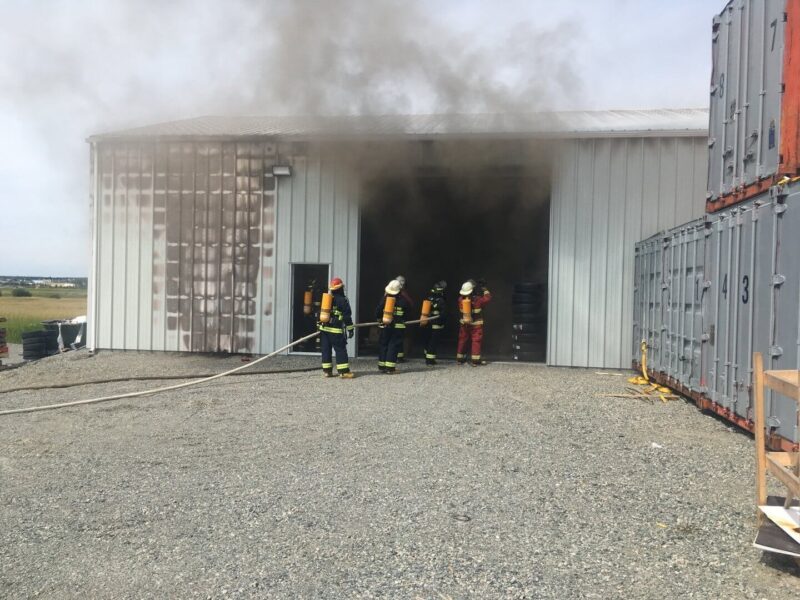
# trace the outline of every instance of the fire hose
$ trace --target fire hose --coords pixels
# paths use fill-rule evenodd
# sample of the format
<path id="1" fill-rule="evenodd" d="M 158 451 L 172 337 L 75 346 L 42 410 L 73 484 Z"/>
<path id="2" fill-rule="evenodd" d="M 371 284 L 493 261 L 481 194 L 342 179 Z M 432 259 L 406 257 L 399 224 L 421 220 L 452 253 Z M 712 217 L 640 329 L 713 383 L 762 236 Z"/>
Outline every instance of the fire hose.
<path id="1" fill-rule="evenodd" d="M 647 369 L 647 345 L 646 340 L 642 340 L 640 347 L 641 357 L 640 365 L 642 375 L 629 378 L 627 382 L 641 386 L 649 386 L 649 392 L 659 392 L 661 400 L 666 402 L 666 398 L 663 394 L 669 393 L 673 391 L 669 388 L 650 381 Z"/>
<path id="2" fill-rule="evenodd" d="M 36 412 L 98 403 L 130 398 L 135 398 L 180 389 L 205 383 L 248 369 L 263 361 L 274 357 L 288 350 L 297 345 L 317 337 L 321 333 L 317 331 L 313 333 L 300 338 L 270 353 L 251 362 L 227 371 L 197 380 L 146 390 L 75 401 L 39 406 L 4 410 L 0 412 L 0 416 Z M 354 325 L 355 328 L 361 328 L 381 325 L 381 322 L 369 322 Z M 407 325 L 420 324 L 423 319 L 406 321 Z M 423 320 L 428 322 L 439 317 L 429 317 Z"/>

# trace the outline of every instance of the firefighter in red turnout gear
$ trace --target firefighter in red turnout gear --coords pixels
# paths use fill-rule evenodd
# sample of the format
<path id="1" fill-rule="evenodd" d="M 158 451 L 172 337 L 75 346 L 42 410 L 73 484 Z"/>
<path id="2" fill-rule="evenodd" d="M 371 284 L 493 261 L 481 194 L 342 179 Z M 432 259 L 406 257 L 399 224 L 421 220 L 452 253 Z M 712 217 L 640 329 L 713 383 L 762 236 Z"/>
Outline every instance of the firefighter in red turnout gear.
<path id="1" fill-rule="evenodd" d="M 347 347 L 347 338 L 354 337 L 354 327 L 352 319 L 352 313 L 349 301 L 345 295 L 343 281 L 337 277 L 330 282 L 329 292 L 333 297 L 333 303 L 330 313 L 330 320 L 326 323 L 319 322 L 319 327 L 321 342 L 321 353 L 323 374 L 327 377 L 333 377 L 333 353 L 335 350 L 336 360 L 336 368 L 338 375 L 345 379 L 352 379 L 354 375 L 349 367 Z"/>
<path id="2" fill-rule="evenodd" d="M 402 350 L 407 317 L 409 313 L 410 307 L 408 303 L 400 293 L 402 288 L 401 284 L 397 280 L 393 280 L 385 287 L 385 294 L 376 309 L 376 319 L 381 322 L 379 337 L 379 359 L 378 366 L 380 371 L 386 374 L 395 374 L 398 360 L 398 355 Z M 387 314 L 386 309 L 389 304 L 386 299 L 391 299 L 393 310 Z M 389 324 L 385 321 L 389 319 Z"/>
<path id="3" fill-rule="evenodd" d="M 481 358 L 481 351 L 483 336 L 483 309 L 491 300 L 491 294 L 483 281 L 475 282 L 470 280 L 464 283 L 459 293 L 459 301 L 460 325 L 457 350 L 457 362 L 464 365 L 469 357 L 473 366 L 480 366 L 486 363 Z"/>

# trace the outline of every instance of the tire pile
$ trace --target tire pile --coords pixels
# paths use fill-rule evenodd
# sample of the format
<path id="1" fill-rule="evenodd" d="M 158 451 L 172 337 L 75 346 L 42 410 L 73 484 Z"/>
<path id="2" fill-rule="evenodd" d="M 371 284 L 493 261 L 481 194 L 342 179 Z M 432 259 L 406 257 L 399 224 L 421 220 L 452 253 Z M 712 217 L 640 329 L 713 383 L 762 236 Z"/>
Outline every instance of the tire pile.
<path id="1" fill-rule="evenodd" d="M 514 284 L 512 299 L 512 360 L 530 362 L 544 362 L 546 358 L 546 330 L 547 326 L 546 311 L 547 302 L 545 285 L 527 282 Z"/>
<path id="2" fill-rule="evenodd" d="M 45 325 L 46 329 L 22 333 L 23 352 L 22 356 L 24 360 L 37 360 L 59 352 L 58 339 L 58 328 L 56 324 L 55 328 Z"/>

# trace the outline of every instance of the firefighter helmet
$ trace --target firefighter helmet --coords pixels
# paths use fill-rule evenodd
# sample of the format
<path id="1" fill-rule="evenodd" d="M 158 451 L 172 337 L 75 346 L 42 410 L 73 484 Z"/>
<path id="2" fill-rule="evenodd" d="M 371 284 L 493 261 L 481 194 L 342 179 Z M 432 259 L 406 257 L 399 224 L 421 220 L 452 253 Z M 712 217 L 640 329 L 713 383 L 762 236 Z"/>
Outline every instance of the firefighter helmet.
<path id="1" fill-rule="evenodd" d="M 344 286 L 344 284 L 341 278 L 336 277 L 330 281 L 330 283 L 329 287 L 330 291 L 338 290 Z"/>
<path id="2" fill-rule="evenodd" d="M 386 294 L 393 296 L 399 294 L 402 288 L 401 283 L 397 280 L 391 280 L 385 288 Z"/>
<path id="3" fill-rule="evenodd" d="M 474 282 L 471 279 L 463 284 L 459 293 L 463 296 L 467 296 L 471 295 L 474 290 L 475 286 Z"/>

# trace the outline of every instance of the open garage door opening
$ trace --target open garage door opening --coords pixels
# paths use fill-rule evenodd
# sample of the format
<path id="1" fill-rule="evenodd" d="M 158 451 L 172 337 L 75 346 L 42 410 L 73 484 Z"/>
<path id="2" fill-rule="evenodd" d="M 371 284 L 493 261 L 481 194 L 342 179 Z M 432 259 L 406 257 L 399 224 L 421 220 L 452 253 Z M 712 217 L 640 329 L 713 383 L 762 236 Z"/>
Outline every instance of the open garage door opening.
<path id="1" fill-rule="evenodd" d="M 412 317 L 417 319 L 422 301 L 435 281 L 444 280 L 448 283 L 446 295 L 449 314 L 438 357 L 455 358 L 458 329 L 457 298 L 460 285 L 468 279 L 484 279 L 494 298 L 485 311 L 483 355 L 490 360 L 514 358 L 539 362 L 545 361 L 547 318 L 547 297 L 550 172 L 546 149 L 537 143 L 512 141 L 492 142 L 463 140 L 456 142 L 414 142 L 395 147 L 365 181 L 361 217 L 359 299 L 359 321 L 373 320 L 386 283 L 400 274 L 407 278 L 407 290 L 415 304 Z M 423 347 L 419 327 L 409 329 L 405 347 L 409 357 L 423 357 Z M 361 355 L 377 354 L 377 331 L 360 331 L 359 348 Z"/>

